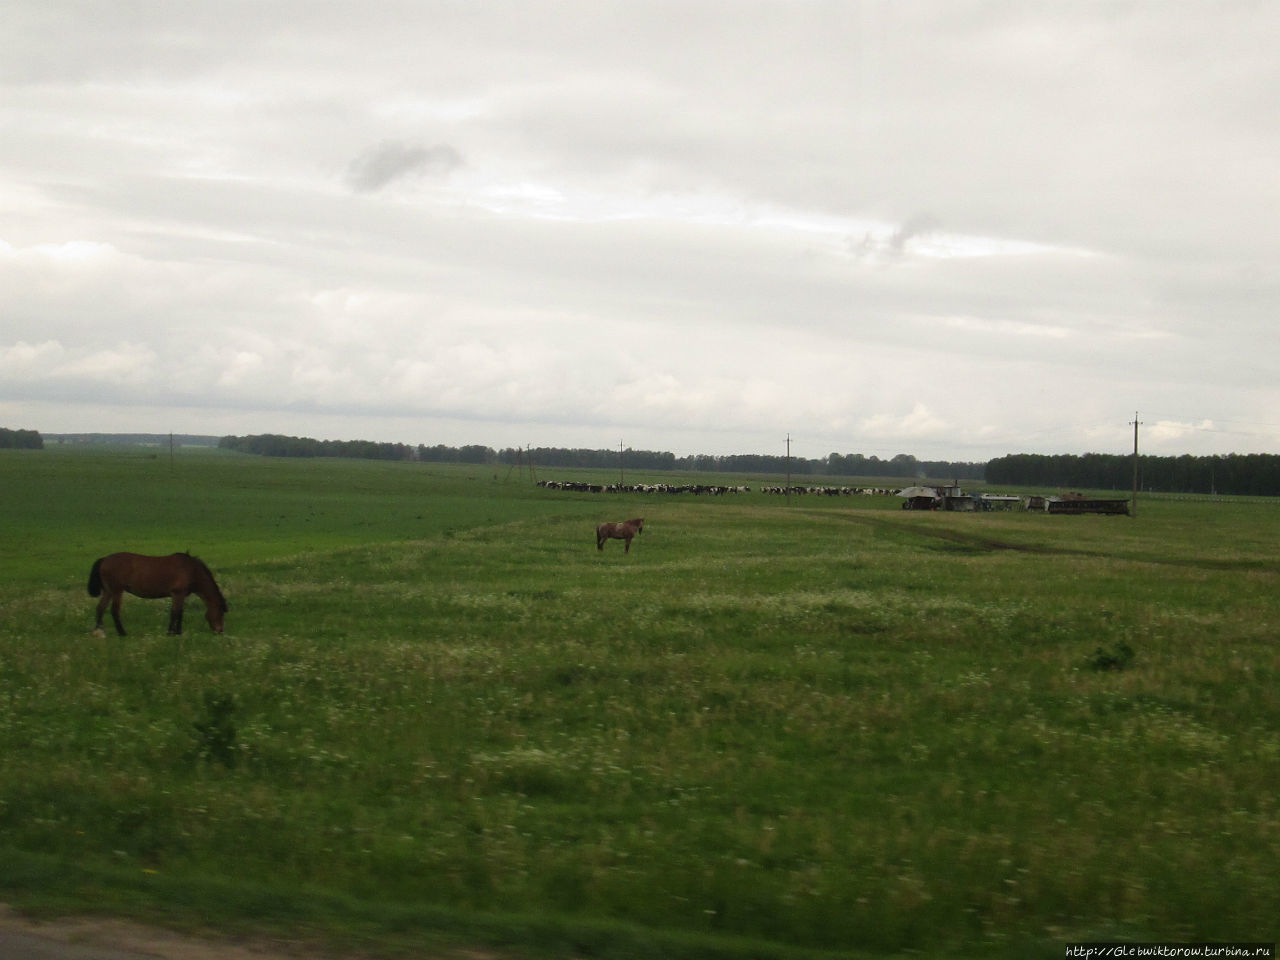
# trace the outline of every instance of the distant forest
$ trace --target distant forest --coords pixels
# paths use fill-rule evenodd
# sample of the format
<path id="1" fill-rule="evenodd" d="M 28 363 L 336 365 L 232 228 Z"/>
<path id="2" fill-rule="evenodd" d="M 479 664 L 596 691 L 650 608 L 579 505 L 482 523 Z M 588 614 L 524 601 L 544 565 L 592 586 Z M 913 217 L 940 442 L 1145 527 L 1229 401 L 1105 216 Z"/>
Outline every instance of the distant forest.
<path id="1" fill-rule="evenodd" d="M 325 457 L 382 460 L 418 460 L 417 448 L 406 444 L 369 441 L 334 441 L 269 434 L 238 437 L 226 435 L 219 440 L 217 447 L 245 453 L 276 457 Z"/>
<path id="2" fill-rule="evenodd" d="M 831 454 L 825 458 L 811 459 L 769 455 L 701 455 L 678 457 L 670 452 L 627 449 L 623 451 L 596 449 L 543 448 L 527 449 L 507 448 L 500 450 L 477 445 L 459 447 L 394 444 L 363 441 L 327 441 L 277 435 L 223 436 L 219 447 L 266 456 L 301 457 L 345 457 L 502 465 L 532 464 L 534 468 L 575 467 L 608 470 L 637 470 L 726 472 L 807 475 L 902 478 L 929 477 L 948 480 L 983 480 L 984 463 L 921 461 L 905 453 L 884 461 L 875 456 Z"/>
<path id="3" fill-rule="evenodd" d="M 1231 455 L 1173 457 L 1138 456 L 1138 485 L 1141 490 L 1176 493 L 1270 496 L 1280 495 L 1280 456 L 1268 454 Z M 1003 485 L 1084 489 L 1129 490 L 1133 488 L 1133 457 L 1124 455 L 1086 454 L 1082 456 L 1018 454 L 996 458 L 987 463 L 985 477 L 988 482 Z"/>
<path id="4" fill-rule="evenodd" d="M 43 439 L 37 431 L 32 430 L 0 428 L 0 449 L 43 449 Z"/>
<path id="5" fill-rule="evenodd" d="M 130 434 L 111 433 L 74 433 L 70 434 L 47 434 L 46 439 L 57 444 L 78 444 L 82 445 L 105 444 L 153 446 L 165 446 L 172 442 L 178 446 L 201 446 L 216 447 L 220 437 L 207 435 L 134 433 Z"/>

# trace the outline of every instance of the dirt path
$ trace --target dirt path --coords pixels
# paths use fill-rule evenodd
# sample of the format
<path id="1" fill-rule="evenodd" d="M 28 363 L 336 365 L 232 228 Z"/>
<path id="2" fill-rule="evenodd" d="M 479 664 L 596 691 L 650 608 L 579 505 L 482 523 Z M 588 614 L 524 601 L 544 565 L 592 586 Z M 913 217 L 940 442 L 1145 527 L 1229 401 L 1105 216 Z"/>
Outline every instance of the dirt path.
<path id="1" fill-rule="evenodd" d="M 5 904 L 0 904 L 0 960 L 368 960 L 368 955 L 361 953 L 334 953 L 309 942 L 266 938 L 197 937 L 112 918 L 76 917 L 39 921 L 26 918 Z M 454 948 L 438 950 L 424 947 L 424 952 L 411 954 L 414 960 L 515 960 L 515 956 L 478 949 Z"/>
<path id="2" fill-rule="evenodd" d="M 60 919 L 44 922 L 32 921 L 20 916 L 7 907 L 0 907 L 0 957 L 10 960 L 164 960 L 297 960 L 299 954 L 278 951 L 268 946 L 252 946 L 203 940 L 117 920 L 93 918 Z"/>
<path id="3" fill-rule="evenodd" d="M 256 943 L 202 939 L 113 919 L 81 918 L 35 921 L 23 917 L 0 904 L 0 957 L 4 960 L 302 960 L 339 960 L 335 955 L 315 952 L 300 945 L 266 942 Z"/>

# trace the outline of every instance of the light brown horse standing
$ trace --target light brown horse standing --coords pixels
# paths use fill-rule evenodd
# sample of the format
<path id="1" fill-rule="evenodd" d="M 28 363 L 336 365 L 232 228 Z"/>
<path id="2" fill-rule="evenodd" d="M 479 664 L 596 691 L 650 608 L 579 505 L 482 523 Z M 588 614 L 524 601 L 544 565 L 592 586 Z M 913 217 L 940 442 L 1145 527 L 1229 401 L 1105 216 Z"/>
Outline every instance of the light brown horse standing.
<path id="1" fill-rule="evenodd" d="M 622 522 L 608 522 L 600 524 L 596 529 L 597 549 L 602 551 L 607 539 L 621 539 L 625 541 L 624 553 L 628 553 L 633 537 L 641 533 L 643 529 L 644 519 L 638 518 Z"/>
<path id="2" fill-rule="evenodd" d="M 101 597 L 96 610 L 95 634 L 101 636 L 103 615 L 109 604 L 118 635 L 125 636 L 120 616 L 122 594 L 126 591 L 138 597 L 150 599 L 172 597 L 168 634 L 181 635 L 184 602 L 191 593 L 197 593 L 204 602 L 206 619 L 214 633 L 223 633 L 225 616 L 228 606 L 209 569 L 201 560 L 187 553 L 178 553 L 160 557 L 121 552 L 98 559 L 92 566 L 88 583 L 88 594 L 93 597 Z"/>

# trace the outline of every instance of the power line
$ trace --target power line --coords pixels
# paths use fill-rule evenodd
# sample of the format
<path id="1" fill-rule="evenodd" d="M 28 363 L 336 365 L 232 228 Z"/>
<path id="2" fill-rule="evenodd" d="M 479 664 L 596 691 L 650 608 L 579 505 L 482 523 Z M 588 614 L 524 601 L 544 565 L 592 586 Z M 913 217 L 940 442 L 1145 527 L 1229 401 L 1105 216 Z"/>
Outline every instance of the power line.
<path id="1" fill-rule="evenodd" d="M 1134 429 L 1133 464 L 1133 487 L 1130 508 L 1130 517 L 1136 517 L 1137 511 L 1137 497 L 1139 485 L 1138 429 L 1142 422 L 1138 420 L 1138 414 L 1135 410 L 1134 420 L 1131 422 Z"/>

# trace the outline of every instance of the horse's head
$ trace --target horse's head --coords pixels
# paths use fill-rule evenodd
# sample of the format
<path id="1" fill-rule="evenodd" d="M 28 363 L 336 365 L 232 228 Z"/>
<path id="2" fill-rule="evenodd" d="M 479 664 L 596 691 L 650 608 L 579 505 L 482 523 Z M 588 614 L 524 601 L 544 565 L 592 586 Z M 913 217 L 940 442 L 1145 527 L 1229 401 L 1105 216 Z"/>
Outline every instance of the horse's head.
<path id="1" fill-rule="evenodd" d="M 643 532 L 644 520 L 643 518 L 637 518 L 631 522 L 635 525 L 636 533 L 639 534 Z"/>
<path id="2" fill-rule="evenodd" d="M 204 602 L 206 619 L 214 633 L 220 634 L 224 633 L 225 615 L 228 609 L 227 602 L 207 565 L 196 557 L 190 557 L 197 569 L 195 588 Z"/>
<path id="3" fill-rule="evenodd" d="M 219 634 L 224 633 L 225 616 L 228 606 L 224 598 L 219 593 L 214 604 L 206 603 L 205 608 L 206 619 L 214 633 Z"/>

